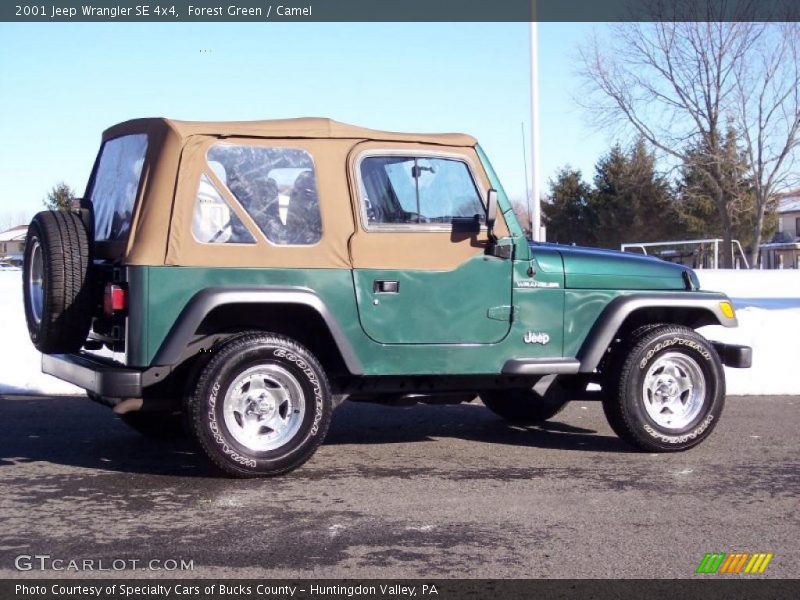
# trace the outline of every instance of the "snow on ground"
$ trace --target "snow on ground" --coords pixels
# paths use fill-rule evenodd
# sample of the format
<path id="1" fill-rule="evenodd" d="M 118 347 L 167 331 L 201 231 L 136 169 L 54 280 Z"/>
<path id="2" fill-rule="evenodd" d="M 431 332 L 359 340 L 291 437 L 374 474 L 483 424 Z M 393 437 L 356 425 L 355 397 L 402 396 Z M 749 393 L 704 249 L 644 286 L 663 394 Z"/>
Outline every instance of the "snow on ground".
<path id="1" fill-rule="evenodd" d="M 757 305 L 761 302 L 766 307 L 776 306 L 773 300 L 779 299 L 784 301 L 783 306 L 790 306 L 793 300 L 795 306 L 800 303 L 800 270 L 714 270 L 703 269 L 695 271 L 700 281 L 702 289 L 721 291 L 736 299 L 739 304 Z"/>
<path id="2" fill-rule="evenodd" d="M 701 288 L 724 292 L 732 298 L 739 322 L 739 327 L 734 329 L 713 326 L 701 328 L 700 332 L 714 340 L 751 346 L 753 350 L 753 365 L 751 369 L 726 369 L 727 393 L 749 395 L 800 394 L 800 377 L 793 371 L 800 366 L 800 271 L 790 270 L 739 271 L 735 270 L 697 270 Z"/>
<path id="3" fill-rule="evenodd" d="M 728 329 L 718 326 L 701 328 L 701 332 L 713 340 L 749 345 L 754 348 L 753 369 L 726 369 L 728 394 L 800 394 L 800 376 L 793 371 L 800 366 L 800 271 L 723 271 L 699 270 L 698 274 L 703 288 L 725 292 L 733 299 L 740 325 L 737 329 Z M 23 312 L 20 271 L 1 271 L 0 279 L 0 393 L 33 393 L 60 394 L 83 393 L 80 389 L 40 372 L 40 356 L 29 340 Z"/>
<path id="4" fill-rule="evenodd" d="M 28 333 L 24 315 L 22 296 L 21 271 L 17 270 L 0 271 L 0 393 L 13 394 L 28 394 L 32 393 L 53 394 L 83 394 L 83 390 L 50 376 L 41 373 L 41 356 L 31 343 Z"/>

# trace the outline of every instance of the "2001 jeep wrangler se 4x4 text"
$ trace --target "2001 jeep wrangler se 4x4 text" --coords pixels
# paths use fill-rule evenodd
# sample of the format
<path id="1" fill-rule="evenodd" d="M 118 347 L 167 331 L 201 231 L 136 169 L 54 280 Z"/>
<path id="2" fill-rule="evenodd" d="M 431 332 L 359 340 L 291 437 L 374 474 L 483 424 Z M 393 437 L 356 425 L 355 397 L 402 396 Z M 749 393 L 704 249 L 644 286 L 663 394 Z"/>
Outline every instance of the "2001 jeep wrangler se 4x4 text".
<path id="1" fill-rule="evenodd" d="M 570 399 L 600 399 L 613 430 L 629 444 L 651 452 L 691 448 L 709 435 L 720 417 L 725 397 L 724 365 L 750 367 L 751 348 L 707 342 L 694 328 L 711 324 L 737 326 L 732 302 L 722 294 L 702 291 L 692 270 L 655 259 L 614 252 L 528 242 L 488 160 L 474 138 L 460 134 L 410 134 L 375 131 L 321 119 L 207 123 L 140 118 L 106 130 L 84 197 L 73 211 L 38 213 L 29 227 L 23 273 L 26 318 L 33 343 L 43 354 L 42 371 L 78 385 L 145 434 L 166 433 L 181 419 L 207 456 L 227 473 L 238 476 L 276 475 L 306 462 L 325 437 L 335 404 L 344 399 L 390 403 L 471 401 L 477 394 L 489 409 L 511 421 L 536 422 L 553 417 Z"/>

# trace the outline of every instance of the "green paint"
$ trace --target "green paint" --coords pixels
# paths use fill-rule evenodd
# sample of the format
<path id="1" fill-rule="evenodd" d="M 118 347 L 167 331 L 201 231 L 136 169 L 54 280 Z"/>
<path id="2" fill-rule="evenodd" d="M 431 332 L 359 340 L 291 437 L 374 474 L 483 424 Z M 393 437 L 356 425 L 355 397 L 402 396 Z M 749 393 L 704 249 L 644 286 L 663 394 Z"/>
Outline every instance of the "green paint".
<path id="1" fill-rule="evenodd" d="M 650 257 L 645 257 L 632 254 L 605 250 L 564 246 L 558 248 L 563 257 L 567 288 L 580 289 L 649 290 L 686 290 L 686 285 L 683 276 L 685 267 Z"/>
<path id="2" fill-rule="evenodd" d="M 504 288 L 505 304 L 511 296 L 515 311 L 513 323 L 488 319 L 488 304 L 475 318 L 481 322 L 476 326 L 452 317 L 439 332 L 468 330 L 485 333 L 484 325 L 505 331 L 501 341 L 462 346 L 454 343 L 379 343 L 370 338 L 361 326 L 351 270 L 342 269 L 251 269 L 164 267 L 147 267 L 149 287 L 146 329 L 140 337 L 143 345 L 141 349 L 131 349 L 132 367 L 149 365 L 182 311 L 195 294 L 209 287 L 276 286 L 295 286 L 313 289 L 323 299 L 345 334 L 368 375 L 437 374 L 477 374 L 498 373 L 508 358 L 531 358 L 560 357 L 562 344 L 563 289 L 514 289 L 512 296 L 509 276 Z M 462 295 L 473 294 L 485 281 L 473 280 L 469 286 L 447 292 L 455 316 L 461 314 Z M 527 278 L 528 262 L 494 262 L 502 259 L 494 259 L 485 263 L 492 270 L 501 267 L 514 270 L 514 278 Z M 528 330 L 546 332 L 552 340 L 546 345 L 524 343 L 523 338 Z M 414 321 L 429 308 L 430 300 L 426 297 L 417 305 L 412 304 L 413 312 L 403 318 Z M 491 290 L 500 285 L 494 280 Z M 476 268 L 481 264 L 477 262 L 469 268 Z"/>
<path id="3" fill-rule="evenodd" d="M 564 335 L 565 343 L 563 351 L 565 356 L 576 356 L 588 333 L 600 314 L 610 301 L 623 293 L 617 290 L 566 290 L 564 300 Z"/>
<path id="4" fill-rule="evenodd" d="M 369 337 L 374 341 L 386 344 L 450 344 L 463 343 L 484 344 L 497 343 L 507 335 L 511 323 L 490 318 L 488 312 L 491 308 L 511 303 L 510 277 L 512 261 L 479 254 L 451 271 L 394 270 L 358 269 L 352 270 L 361 324 Z M 383 293 L 376 290 L 376 282 L 383 281 L 398 282 L 398 293 Z"/>
<path id="5" fill-rule="evenodd" d="M 148 319 L 146 326 L 145 344 L 141 352 L 135 355 L 140 357 L 139 366 L 149 365 L 182 311 L 194 295 L 207 288 L 285 286 L 291 286 L 312 289 L 323 298 L 348 338 L 356 340 L 362 335 L 355 304 L 351 272 L 345 269 L 276 269 L 244 268 L 160 267 L 148 267 L 149 277 Z"/>

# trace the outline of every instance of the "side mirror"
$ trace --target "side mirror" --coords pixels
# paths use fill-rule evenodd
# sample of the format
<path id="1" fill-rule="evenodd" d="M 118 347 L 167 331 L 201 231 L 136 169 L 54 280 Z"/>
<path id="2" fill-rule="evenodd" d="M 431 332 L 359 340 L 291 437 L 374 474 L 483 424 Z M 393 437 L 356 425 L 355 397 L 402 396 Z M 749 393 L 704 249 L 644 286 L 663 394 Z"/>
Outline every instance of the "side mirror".
<path id="1" fill-rule="evenodd" d="M 497 190 L 493 189 L 489 189 L 487 195 L 487 205 L 486 224 L 490 239 L 494 237 L 493 228 L 496 221 L 498 207 L 497 194 Z"/>

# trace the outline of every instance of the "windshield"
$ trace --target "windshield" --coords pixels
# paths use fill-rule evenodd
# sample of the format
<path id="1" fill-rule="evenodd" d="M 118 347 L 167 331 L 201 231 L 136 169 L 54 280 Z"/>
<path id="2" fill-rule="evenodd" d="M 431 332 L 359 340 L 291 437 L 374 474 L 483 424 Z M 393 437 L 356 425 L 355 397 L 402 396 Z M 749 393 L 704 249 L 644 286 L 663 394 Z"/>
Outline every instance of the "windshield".
<path id="1" fill-rule="evenodd" d="M 129 232 L 135 199 L 138 189 L 147 147 L 147 134 L 137 134 L 124 136 L 107 141 L 102 148 L 99 163 L 89 198 L 93 204 L 95 225 L 95 241 L 110 241 L 124 239 Z"/>

